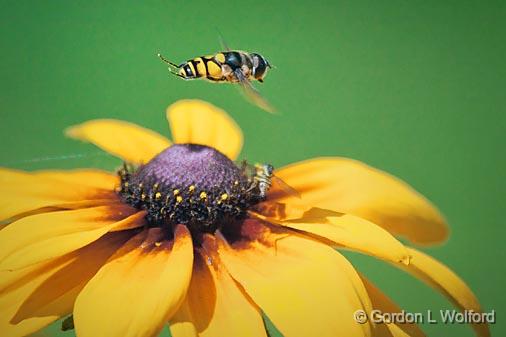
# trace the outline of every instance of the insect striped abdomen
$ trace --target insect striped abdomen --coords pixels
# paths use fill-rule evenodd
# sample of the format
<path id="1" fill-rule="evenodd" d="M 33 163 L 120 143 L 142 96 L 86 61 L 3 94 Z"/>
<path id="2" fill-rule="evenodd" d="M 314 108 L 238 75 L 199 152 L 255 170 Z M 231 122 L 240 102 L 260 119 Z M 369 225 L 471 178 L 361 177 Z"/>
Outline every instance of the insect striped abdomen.
<path id="1" fill-rule="evenodd" d="M 206 71 L 206 78 L 212 81 L 220 81 L 224 80 L 223 75 L 222 67 L 220 62 L 218 61 L 223 58 L 221 56 L 220 58 L 221 53 L 217 53 L 219 54 L 201 57 L 204 66 Z"/>
<path id="2" fill-rule="evenodd" d="M 196 70 L 196 73 L 197 77 L 207 77 L 207 72 L 205 62 L 202 57 L 198 57 L 194 59 L 193 58 L 192 62 Z"/>

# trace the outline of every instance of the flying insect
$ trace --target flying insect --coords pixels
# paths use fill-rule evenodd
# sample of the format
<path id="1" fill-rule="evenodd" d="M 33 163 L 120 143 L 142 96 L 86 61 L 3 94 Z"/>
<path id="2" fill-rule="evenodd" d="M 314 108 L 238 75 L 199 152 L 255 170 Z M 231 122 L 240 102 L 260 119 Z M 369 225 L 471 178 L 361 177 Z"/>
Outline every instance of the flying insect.
<path id="1" fill-rule="evenodd" d="M 236 50 L 227 50 L 228 51 L 219 52 L 213 55 L 196 57 L 180 64 L 177 64 L 168 60 L 160 54 L 157 55 L 163 62 L 167 64 L 170 72 L 172 74 L 186 80 L 201 79 L 205 79 L 211 82 L 220 83 L 238 83 L 241 87 L 246 95 L 254 104 L 267 111 L 272 113 L 276 110 L 265 100 L 253 86 L 251 82 L 255 80 L 262 83 L 268 71 L 272 67 L 265 57 L 257 53 L 252 53 Z"/>

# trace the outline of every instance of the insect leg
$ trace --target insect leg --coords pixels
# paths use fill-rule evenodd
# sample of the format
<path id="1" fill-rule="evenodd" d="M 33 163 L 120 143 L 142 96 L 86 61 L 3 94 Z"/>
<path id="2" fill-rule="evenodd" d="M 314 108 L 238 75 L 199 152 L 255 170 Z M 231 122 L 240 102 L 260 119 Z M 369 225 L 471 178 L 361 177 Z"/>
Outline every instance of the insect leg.
<path id="1" fill-rule="evenodd" d="M 162 55 L 160 54 L 162 53 L 158 53 L 157 55 L 162 61 L 170 66 L 175 67 L 173 68 L 178 68 L 180 67 L 176 64 L 172 62 L 167 59 Z"/>
<path id="2" fill-rule="evenodd" d="M 181 78 L 186 79 L 185 77 L 180 74 L 179 73 L 180 66 L 174 63 L 167 59 L 159 53 L 157 55 L 163 62 L 167 64 L 169 69 L 170 73 Z"/>

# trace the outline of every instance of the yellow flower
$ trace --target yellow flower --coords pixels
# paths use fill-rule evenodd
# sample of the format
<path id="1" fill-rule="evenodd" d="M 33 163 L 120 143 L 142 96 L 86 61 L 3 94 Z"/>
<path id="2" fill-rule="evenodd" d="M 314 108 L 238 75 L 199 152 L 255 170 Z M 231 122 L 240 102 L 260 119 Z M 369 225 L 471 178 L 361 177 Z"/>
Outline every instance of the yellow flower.
<path id="1" fill-rule="evenodd" d="M 222 110 L 202 101 L 184 100 L 169 106 L 167 113 L 175 145 L 159 134 L 125 122 L 113 120 L 95 120 L 70 128 L 67 135 L 91 142 L 128 163 L 116 174 L 91 169 L 28 172 L 0 169 L 0 330 L 3 336 L 22 336 L 38 330 L 58 319 L 72 314 L 78 337 L 156 336 L 168 322 L 173 336 L 267 336 L 261 312 L 266 314 L 284 336 L 423 336 L 415 324 L 359 324 L 353 319 L 356 310 L 393 312 L 400 309 L 346 260 L 334 247 L 361 252 L 389 262 L 426 282 L 446 296 L 459 308 L 480 311 L 479 303 L 469 288 L 446 266 L 426 255 L 399 242 L 393 235 L 400 235 L 417 244 L 429 244 L 445 240 L 448 232 L 444 219 L 428 201 L 402 181 L 359 162 L 342 158 L 320 158 L 294 164 L 275 171 L 275 175 L 296 190 L 301 196 L 289 194 L 277 178 L 262 180 L 258 172 L 233 163 L 242 148 L 242 132 Z M 479 336 L 489 335 L 487 325 L 473 325 Z M 261 192 L 271 181 L 272 186 L 264 197 Z"/>

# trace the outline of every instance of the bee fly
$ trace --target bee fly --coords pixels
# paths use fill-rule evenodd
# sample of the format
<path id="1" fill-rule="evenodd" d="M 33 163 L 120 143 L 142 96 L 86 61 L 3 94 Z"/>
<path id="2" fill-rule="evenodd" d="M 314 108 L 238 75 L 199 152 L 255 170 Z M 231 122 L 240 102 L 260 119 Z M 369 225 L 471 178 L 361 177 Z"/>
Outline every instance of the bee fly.
<path id="1" fill-rule="evenodd" d="M 262 83 L 267 73 L 271 66 L 267 60 L 260 54 L 234 50 L 228 50 L 223 52 L 219 52 L 213 55 L 196 57 L 180 64 L 179 65 L 168 60 L 158 53 L 158 55 L 163 62 L 167 64 L 170 72 L 174 75 L 186 80 L 201 79 L 205 79 L 211 82 L 220 83 L 238 83 L 251 101 L 262 109 L 272 113 L 274 110 L 270 104 L 265 100 L 253 86 L 250 82 L 255 80 Z"/>

